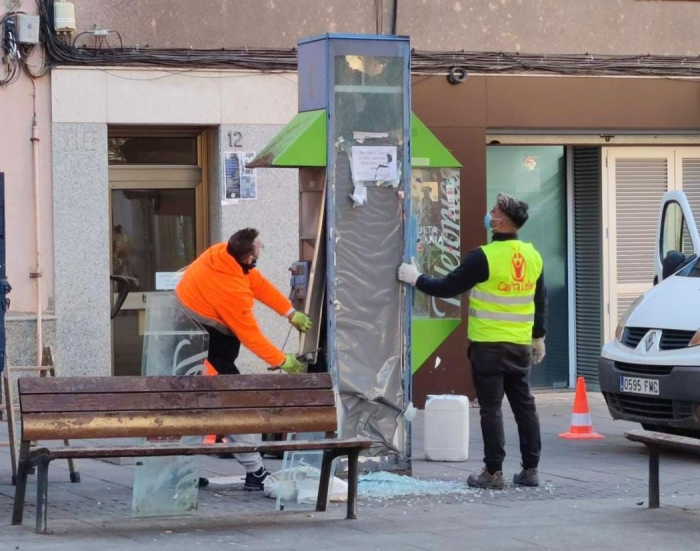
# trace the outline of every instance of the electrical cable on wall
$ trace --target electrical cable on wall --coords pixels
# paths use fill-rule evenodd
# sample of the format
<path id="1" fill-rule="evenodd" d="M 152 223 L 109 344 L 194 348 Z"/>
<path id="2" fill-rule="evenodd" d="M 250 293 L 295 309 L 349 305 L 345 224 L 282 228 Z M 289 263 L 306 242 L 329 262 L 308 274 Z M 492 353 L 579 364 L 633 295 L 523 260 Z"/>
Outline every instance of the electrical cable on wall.
<path id="1" fill-rule="evenodd" d="M 48 63 L 45 54 L 42 58 L 40 67 L 33 66 L 29 61 L 38 45 L 31 43 L 22 43 L 21 34 L 17 28 L 19 19 L 23 16 L 27 16 L 26 12 L 15 9 L 22 3 L 17 0 L 9 10 L 0 17 L 0 53 L 5 72 L 3 77 L 0 71 L 0 86 L 7 86 L 18 81 L 23 71 L 32 78 L 39 78 L 47 74 L 51 67 Z"/>
<path id="2" fill-rule="evenodd" d="M 253 70 L 267 72 L 292 72 L 297 70 L 297 49 L 267 48 L 239 48 L 212 50 L 181 48 L 145 48 L 137 46 L 124 46 L 122 35 L 116 30 L 106 29 L 80 32 L 73 40 L 54 32 L 53 0 L 36 0 L 41 16 L 41 39 L 46 51 L 44 63 L 39 72 L 29 72 L 36 77 L 45 74 L 53 67 L 60 65 L 102 67 L 133 66 L 171 68 L 220 68 Z M 619 56 L 583 54 L 526 54 L 495 52 L 430 52 L 413 50 L 412 55 L 412 71 L 417 74 L 520 74 L 524 73 L 543 74 L 700 77 L 700 57 L 637 55 Z M 7 75 L 0 83 L 10 83 L 18 80 L 21 66 L 25 66 L 29 48 L 21 47 L 19 59 L 15 59 L 6 67 Z M 94 47 L 89 47 L 85 41 L 78 41 L 87 35 L 94 36 Z M 109 38 L 113 37 L 119 40 L 119 47 Z"/>
<path id="3" fill-rule="evenodd" d="M 552 55 L 493 52 L 427 52 L 414 50 L 412 54 L 412 71 L 418 74 L 447 74 L 454 71 L 476 74 L 509 74 L 524 73 L 578 75 L 618 75 L 700 77 L 700 57 L 642 55 L 620 56 L 581 54 L 566 54 Z M 156 48 L 126 47 L 117 31 L 109 31 L 120 38 L 120 47 L 95 48 L 79 47 L 56 36 L 53 29 L 53 0 L 36 0 L 40 8 L 42 24 L 42 39 L 46 47 L 48 65 L 131 66 L 221 68 L 267 71 L 297 71 L 297 49 L 262 49 L 240 48 L 213 50 L 203 50 L 183 48 Z"/>
<path id="4" fill-rule="evenodd" d="M 12 11 L 4 14 L 0 19 L 0 48 L 2 49 L 3 63 L 5 70 L 5 76 L 0 79 L 0 86 L 7 86 L 17 81 L 21 75 L 22 69 L 22 50 L 17 40 L 14 16 L 20 12 Z"/>

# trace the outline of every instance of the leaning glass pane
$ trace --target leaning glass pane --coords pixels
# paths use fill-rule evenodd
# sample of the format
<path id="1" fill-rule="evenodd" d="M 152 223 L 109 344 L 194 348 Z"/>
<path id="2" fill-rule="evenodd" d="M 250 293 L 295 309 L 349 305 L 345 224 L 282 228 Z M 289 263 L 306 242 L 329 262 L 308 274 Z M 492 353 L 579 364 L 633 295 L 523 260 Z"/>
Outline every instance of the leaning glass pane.
<path id="1" fill-rule="evenodd" d="M 148 295 L 146 314 L 142 376 L 189 376 L 202 374 L 208 351 L 208 332 L 180 305 L 174 293 L 157 293 Z M 197 457 L 145 457 L 138 460 L 135 473 L 132 503 L 132 511 L 135 516 L 154 516 L 192 513 L 197 507 L 199 472 L 199 461 Z M 202 443 L 203 436 L 185 436 L 171 440 L 184 445 Z M 168 439 L 156 438 L 155 440 L 169 441 Z"/>

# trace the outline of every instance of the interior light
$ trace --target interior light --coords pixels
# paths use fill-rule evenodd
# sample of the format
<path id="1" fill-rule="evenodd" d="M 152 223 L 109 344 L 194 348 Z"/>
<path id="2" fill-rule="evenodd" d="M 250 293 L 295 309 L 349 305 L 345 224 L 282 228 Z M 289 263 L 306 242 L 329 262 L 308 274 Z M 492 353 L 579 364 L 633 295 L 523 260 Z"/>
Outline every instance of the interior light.
<path id="1" fill-rule="evenodd" d="M 380 62 L 374 57 L 351 55 L 346 55 L 345 60 L 349 67 L 354 70 L 362 72 L 369 76 L 373 77 L 382 73 L 388 62 Z"/>

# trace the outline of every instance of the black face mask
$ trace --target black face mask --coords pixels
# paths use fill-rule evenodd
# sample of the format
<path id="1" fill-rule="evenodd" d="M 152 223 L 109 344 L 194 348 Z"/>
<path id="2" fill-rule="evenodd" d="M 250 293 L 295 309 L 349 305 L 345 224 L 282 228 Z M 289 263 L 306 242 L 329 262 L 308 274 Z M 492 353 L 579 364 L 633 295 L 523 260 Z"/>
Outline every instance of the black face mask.
<path id="1" fill-rule="evenodd" d="M 252 262 L 250 263 L 245 263 L 241 262 L 240 264 L 243 269 L 244 273 L 246 274 L 253 269 L 256 268 L 257 262 L 257 258 L 254 257 Z"/>

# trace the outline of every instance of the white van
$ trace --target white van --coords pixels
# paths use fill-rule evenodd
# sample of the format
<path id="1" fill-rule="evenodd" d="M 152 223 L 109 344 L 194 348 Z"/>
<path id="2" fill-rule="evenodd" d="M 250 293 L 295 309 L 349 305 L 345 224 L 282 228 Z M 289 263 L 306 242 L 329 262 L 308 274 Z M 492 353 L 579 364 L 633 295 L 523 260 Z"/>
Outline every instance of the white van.
<path id="1" fill-rule="evenodd" d="M 700 238 L 686 195 L 681 191 L 675 190 L 665 193 L 661 206 L 656 239 L 655 270 L 654 287 L 636 300 L 619 322 L 614 340 L 604 345 L 599 363 L 599 384 L 613 418 L 640 422 L 644 428 L 669 432 L 700 432 Z"/>

